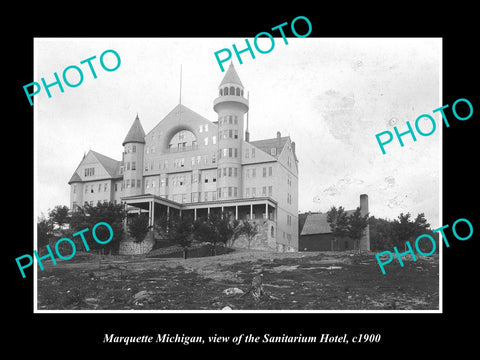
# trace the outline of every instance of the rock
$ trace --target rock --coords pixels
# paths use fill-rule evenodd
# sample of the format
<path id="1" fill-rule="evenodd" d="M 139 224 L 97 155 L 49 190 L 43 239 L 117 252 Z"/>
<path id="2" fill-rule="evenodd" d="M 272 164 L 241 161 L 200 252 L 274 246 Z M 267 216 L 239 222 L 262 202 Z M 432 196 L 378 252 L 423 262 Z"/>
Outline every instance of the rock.
<path id="1" fill-rule="evenodd" d="M 230 306 L 226 306 L 221 309 L 222 310 L 233 310 Z"/>
<path id="2" fill-rule="evenodd" d="M 133 299 L 132 301 L 137 304 L 137 303 L 142 301 L 147 302 L 152 300 L 151 295 L 148 291 L 144 290 L 142 290 L 133 295 Z"/>
<path id="3" fill-rule="evenodd" d="M 223 293 L 228 296 L 243 294 L 244 294 L 244 291 L 238 288 L 228 288 L 224 290 Z"/>

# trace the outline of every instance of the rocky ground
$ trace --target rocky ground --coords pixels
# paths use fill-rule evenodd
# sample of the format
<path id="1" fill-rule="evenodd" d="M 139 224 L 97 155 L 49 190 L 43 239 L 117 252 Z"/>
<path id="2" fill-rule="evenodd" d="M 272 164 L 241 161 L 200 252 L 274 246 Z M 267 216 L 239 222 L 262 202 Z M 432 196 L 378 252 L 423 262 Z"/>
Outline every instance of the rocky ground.
<path id="1" fill-rule="evenodd" d="M 38 310 L 219 310 L 223 309 L 242 310 L 437 310 L 439 305 L 439 265 L 438 256 L 422 257 L 415 262 L 406 260 L 404 268 L 394 261 L 386 266 L 386 275 L 382 275 L 374 253 L 328 252 L 273 253 L 249 250 L 238 250 L 231 253 L 208 257 L 189 258 L 125 257 L 120 256 L 106 257 L 99 262 L 98 256 L 91 254 L 78 254 L 72 260 L 46 265 L 45 271 L 38 271 Z M 248 292 L 254 277 L 261 274 L 264 293 L 258 301 Z"/>

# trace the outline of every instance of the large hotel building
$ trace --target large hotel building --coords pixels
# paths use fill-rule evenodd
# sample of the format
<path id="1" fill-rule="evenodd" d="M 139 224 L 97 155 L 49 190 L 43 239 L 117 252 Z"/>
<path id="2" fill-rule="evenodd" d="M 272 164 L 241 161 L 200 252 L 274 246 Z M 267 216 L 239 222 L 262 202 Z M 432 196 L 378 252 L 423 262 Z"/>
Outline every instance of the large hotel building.
<path id="1" fill-rule="evenodd" d="M 251 141 L 248 126 L 249 101 L 245 96 L 244 87 L 234 67 L 232 63 L 219 86 L 218 96 L 212 104 L 219 117 L 214 121 L 208 120 L 180 103 L 146 134 L 137 115 L 122 144 L 124 148 L 121 162 L 90 150 L 83 158 L 69 181 L 71 188 L 70 205 L 72 209 L 85 204 L 95 205 L 99 202 L 123 203 L 130 214 L 148 212 L 151 226 L 160 215 L 174 211 L 196 217 L 204 216 L 214 211 L 225 211 L 239 219 L 254 221 L 259 227 L 259 233 L 251 244 L 252 248 L 280 251 L 298 251 L 298 162 L 295 152 L 295 143 L 278 132 L 274 138 Z M 243 247 L 241 239 L 236 245 Z"/>

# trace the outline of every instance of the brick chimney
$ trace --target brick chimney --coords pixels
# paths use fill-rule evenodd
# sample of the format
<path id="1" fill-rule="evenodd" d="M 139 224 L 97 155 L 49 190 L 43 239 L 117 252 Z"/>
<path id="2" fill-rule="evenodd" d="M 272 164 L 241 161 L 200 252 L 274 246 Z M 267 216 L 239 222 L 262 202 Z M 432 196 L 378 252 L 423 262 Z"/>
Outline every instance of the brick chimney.
<path id="1" fill-rule="evenodd" d="M 366 228 L 364 234 L 360 240 L 360 249 L 362 250 L 366 250 L 370 251 L 370 237 L 369 226 L 368 224 Z M 366 194 L 361 194 L 360 197 L 360 207 L 361 215 L 364 216 L 369 213 L 368 195 Z"/>

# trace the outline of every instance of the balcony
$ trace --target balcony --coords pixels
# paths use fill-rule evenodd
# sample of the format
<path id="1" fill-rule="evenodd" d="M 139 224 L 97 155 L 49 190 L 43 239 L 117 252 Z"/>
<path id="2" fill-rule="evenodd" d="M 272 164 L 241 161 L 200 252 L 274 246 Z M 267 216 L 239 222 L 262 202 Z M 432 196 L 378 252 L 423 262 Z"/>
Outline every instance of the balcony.
<path id="1" fill-rule="evenodd" d="M 198 144 L 194 144 L 196 145 L 190 145 L 179 147 L 172 147 L 167 149 L 167 153 L 177 153 L 184 152 L 193 151 L 198 149 Z"/>

